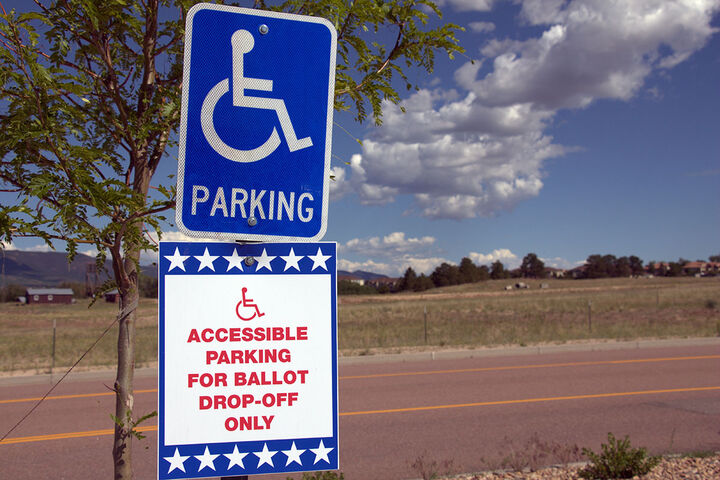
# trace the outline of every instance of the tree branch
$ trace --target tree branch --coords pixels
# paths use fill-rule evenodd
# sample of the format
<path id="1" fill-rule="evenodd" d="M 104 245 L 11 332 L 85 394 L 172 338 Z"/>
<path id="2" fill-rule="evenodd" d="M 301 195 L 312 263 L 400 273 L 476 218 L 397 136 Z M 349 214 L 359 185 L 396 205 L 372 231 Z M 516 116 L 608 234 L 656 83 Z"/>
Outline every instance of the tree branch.
<path id="1" fill-rule="evenodd" d="M 352 0 L 352 1 L 348 10 L 348 13 L 342 26 L 340 32 L 338 32 L 337 39 L 338 43 L 341 41 L 344 36 L 344 35 L 352 17 L 354 16 L 352 12 L 352 10 L 355 4 L 355 0 Z"/>
<path id="2" fill-rule="evenodd" d="M 182 36 L 176 36 L 166 44 L 155 49 L 155 57 L 159 56 L 172 47 L 177 44 L 182 40 Z"/>
<path id="3" fill-rule="evenodd" d="M 150 155 L 148 164 L 148 168 L 150 172 L 150 176 L 152 176 L 157 168 L 161 159 L 164 154 L 167 143 L 169 136 L 169 129 L 164 129 L 166 130 L 162 131 Z"/>
<path id="4" fill-rule="evenodd" d="M 166 201 L 161 206 L 141 212 L 136 212 L 130 215 L 127 219 L 129 221 L 140 219 L 147 216 L 162 212 L 175 207 L 175 201 Z"/>
<path id="5" fill-rule="evenodd" d="M 378 75 L 384 71 L 397 54 L 400 46 L 404 31 L 404 24 L 398 24 L 398 33 L 395 44 L 385 60 L 380 64 L 376 71 L 366 75 L 363 80 L 352 89 L 346 89 L 335 92 L 335 98 L 350 92 L 353 91 L 360 91 L 367 82 L 372 78 Z"/>
<path id="6" fill-rule="evenodd" d="M 147 111 L 154 88 L 156 75 L 155 64 L 155 49 L 158 26 L 157 22 L 158 18 L 158 0 L 150 0 L 146 9 L 145 33 L 143 38 L 142 51 L 143 71 L 141 84 L 139 90 L 137 105 L 137 110 L 138 116 L 141 116 Z"/>

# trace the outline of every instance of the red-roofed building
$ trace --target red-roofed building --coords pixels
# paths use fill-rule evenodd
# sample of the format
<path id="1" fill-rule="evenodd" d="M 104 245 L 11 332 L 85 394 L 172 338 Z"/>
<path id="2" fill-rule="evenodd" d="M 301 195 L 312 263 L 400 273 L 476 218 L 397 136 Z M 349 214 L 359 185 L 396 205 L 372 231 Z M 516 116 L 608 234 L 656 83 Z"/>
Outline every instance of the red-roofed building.
<path id="1" fill-rule="evenodd" d="M 69 304 L 73 303 L 73 296 L 74 298 L 73 290 L 69 288 L 28 288 L 26 291 L 26 302 L 29 304 L 36 304 L 40 303 L 45 304 Z"/>
<path id="2" fill-rule="evenodd" d="M 687 275 L 717 275 L 720 271 L 720 262 L 712 262 L 695 261 L 686 263 L 683 267 L 683 272 Z"/>

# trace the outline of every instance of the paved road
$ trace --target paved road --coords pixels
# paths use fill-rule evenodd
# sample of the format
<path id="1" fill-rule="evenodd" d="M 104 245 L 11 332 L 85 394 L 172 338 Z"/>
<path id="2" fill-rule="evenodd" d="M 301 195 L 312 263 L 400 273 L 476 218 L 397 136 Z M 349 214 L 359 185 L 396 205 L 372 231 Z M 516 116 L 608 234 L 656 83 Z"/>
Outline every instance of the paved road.
<path id="1" fill-rule="evenodd" d="M 343 364 L 340 369 L 340 461 L 347 480 L 420 478 L 419 470 L 410 466 L 419 459 L 440 464 L 451 462 L 453 471 L 478 471 L 499 458 L 503 451 L 525 451 L 525 442 L 535 434 L 544 441 L 597 448 L 610 431 L 619 436 L 629 434 L 634 444 L 647 446 L 652 452 L 720 449 L 720 342 L 708 345 L 552 353 L 379 363 Z M 114 402 L 105 385 L 113 381 L 111 377 L 69 381 L 59 386 L 47 401 L 0 446 L 0 462 L 3 478 L 42 478 L 65 479 L 111 478 L 111 418 Z M 10 385 L 0 380 L 0 432 L 5 433 L 34 403 L 25 399 L 41 396 L 50 385 L 44 383 Z M 138 480 L 155 478 L 156 436 L 151 419 L 146 439 L 135 443 L 134 467 Z M 148 412 L 156 409 L 155 377 L 136 379 L 136 412 Z"/>

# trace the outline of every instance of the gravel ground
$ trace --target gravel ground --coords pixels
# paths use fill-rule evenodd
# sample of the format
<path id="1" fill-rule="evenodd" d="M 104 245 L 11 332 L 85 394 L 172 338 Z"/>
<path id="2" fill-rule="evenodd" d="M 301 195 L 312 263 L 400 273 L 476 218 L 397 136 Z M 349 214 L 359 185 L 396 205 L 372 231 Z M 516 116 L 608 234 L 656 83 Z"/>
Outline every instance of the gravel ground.
<path id="1" fill-rule="evenodd" d="M 633 478 L 639 480 L 720 480 L 720 454 L 705 458 L 666 458 L 648 474 Z M 490 472 L 475 474 L 468 474 L 452 477 L 448 477 L 444 480 L 575 480 L 580 479 L 578 472 L 583 466 L 575 465 L 564 467 L 553 467 L 530 472 Z"/>

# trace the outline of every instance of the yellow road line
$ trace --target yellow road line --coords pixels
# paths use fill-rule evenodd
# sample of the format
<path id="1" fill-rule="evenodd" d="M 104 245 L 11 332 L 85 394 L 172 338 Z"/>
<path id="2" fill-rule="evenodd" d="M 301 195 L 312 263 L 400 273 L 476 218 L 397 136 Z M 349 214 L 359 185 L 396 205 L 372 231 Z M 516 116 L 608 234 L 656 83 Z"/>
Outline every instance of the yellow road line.
<path id="1" fill-rule="evenodd" d="M 720 359 L 720 355 L 707 355 L 701 356 L 667 357 L 640 359 L 575 362 L 529 365 L 488 367 L 461 369 L 439 370 L 377 374 L 346 376 L 340 376 L 338 380 L 364 379 L 409 376 L 482 372 L 549 368 L 630 364 L 678 361 Z M 94 393 L 50 396 L 44 400 L 56 400 L 108 396 L 112 396 L 115 392 Z M 39 401 L 41 397 L 27 398 L 0 400 L 0 404 L 31 402 Z M 157 393 L 158 389 L 147 389 L 143 390 L 136 390 L 134 394 L 151 393 Z"/>
<path id="2" fill-rule="evenodd" d="M 461 373 L 516 370 L 548 368 L 584 366 L 611 365 L 661 362 L 678 361 L 716 359 L 720 359 L 720 355 L 706 355 L 703 356 L 665 357 L 657 358 L 618 360 L 594 361 L 578 362 L 556 363 L 530 365 L 488 367 L 448 370 L 439 370 L 412 372 L 406 372 L 349 376 L 344 376 L 338 377 L 343 380 L 354 379 L 362 379 L 407 376 Z"/>
<path id="3" fill-rule="evenodd" d="M 413 407 L 390 409 L 349 412 L 341 412 L 340 416 L 352 416 L 411 412 L 459 408 L 508 405 L 558 401 L 579 400 L 659 394 L 709 391 L 720 390 L 720 386 L 712 386 L 710 387 L 698 387 L 639 391 L 580 395 L 524 399 L 442 405 Z M 35 442 L 107 435 L 114 434 L 114 429 L 100 430 L 54 434 L 9 438 L 0 442 L 1 445 Z M 138 432 L 148 432 L 157 431 L 158 426 L 137 427 Z"/>
<path id="4" fill-rule="evenodd" d="M 85 398 L 109 396 L 114 396 L 115 392 L 109 392 L 94 393 L 80 394 L 63 395 L 49 396 L 44 400 L 55 400 L 79 398 Z M 32 402 L 41 400 L 42 397 L 37 397 L 33 398 L 27 398 L 3 400 L 0 400 L 0 404 L 18 403 L 25 402 Z M 133 394 L 148 393 L 155 393 L 159 390 L 155 389 L 146 389 L 144 390 L 135 390 Z"/>
<path id="5" fill-rule="evenodd" d="M 509 400 L 443 405 L 413 407 L 393 409 L 361 411 L 340 413 L 340 416 L 367 415 L 374 414 L 397 413 L 460 408 L 504 405 L 532 403 L 571 400 L 579 400 L 605 398 L 629 396 L 689 392 L 720 390 L 720 386 L 713 386 L 711 387 L 698 387 L 675 389 L 668 389 L 628 392 L 608 393 L 553 397 L 533 398 L 529 399 Z"/>
<path id="6" fill-rule="evenodd" d="M 57 440 L 77 438 L 110 435 L 114 434 L 114 429 L 103 429 L 100 430 L 51 434 L 23 437 L 10 438 L 0 441 L 0 445 L 35 442 L 50 440 Z M 156 426 L 148 426 L 144 427 L 139 427 L 134 430 L 141 432 L 157 431 L 158 427 Z"/>

